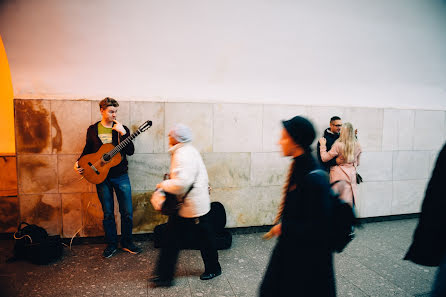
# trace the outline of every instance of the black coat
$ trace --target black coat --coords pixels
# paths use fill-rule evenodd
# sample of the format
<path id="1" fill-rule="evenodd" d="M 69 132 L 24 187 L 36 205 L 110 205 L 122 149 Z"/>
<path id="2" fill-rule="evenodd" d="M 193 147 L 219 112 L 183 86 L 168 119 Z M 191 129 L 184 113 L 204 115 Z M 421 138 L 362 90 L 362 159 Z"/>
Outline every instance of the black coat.
<path id="1" fill-rule="evenodd" d="M 323 137 L 327 139 L 326 144 L 327 151 L 331 151 L 330 150 L 335 141 L 339 138 L 339 134 L 336 134 L 329 132 L 329 128 L 324 131 L 324 133 Z M 320 151 L 320 144 L 318 141 L 317 146 L 317 156 L 320 163 L 327 172 L 331 171 L 330 170 L 330 167 L 338 165 L 336 163 L 336 158 L 334 158 L 326 162 L 323 162 L 321 158 Z"/>
<path id="2" fill-rule="evenodd" d="M 282 217 L 282 233 L 273 252 L 260 289 L 260 296 L 335 296 L 335 283 L 332 259 L 332 253 L 328 243 L 328 238 L 330 223 L 331 204 L 329 195 L 330 185 L 327 177 L 316 174 L 307 174 L 319 167 L 318 162 L 308 153 L 295 158 L 293 173 L 291 177 Z"/>
<path id="3" fill-rule="evenodd" d="M 103 144 L 101 140 L 98 135 L 98 121 L 94 124 L 89 126 L 86 137 L 86 143 L 82 153 L 79 159 L 83 156 L 89 154 L 97 152 Z M 122 160 L 119 164 L 111 168 L 108 174 L 108 177 L 117 177 L 127 173 L 128 169 L 128 162 L 125 155 L 133 155 L 135 149 L 132 140 L 130 143 L 124 147 L 121 151 Z M 126 133 L 122 136 L 116 131 L 112 129 L 112 143 L 115 147 L 117 145 L 130 135 L 128 127 L 124 126 Z"/>
<path id="4" fill-rule="evenodd" d="M 418 225 L 414 232 L 413 241 L 404 259 L 421 265 L 430 266 L 438 266 L 443 257 L 446 255 L 446 192 L 445 188 L 446 178 L 446 143 L 442 149 L 437 159 L 436 164 L 426 190 Z"/>

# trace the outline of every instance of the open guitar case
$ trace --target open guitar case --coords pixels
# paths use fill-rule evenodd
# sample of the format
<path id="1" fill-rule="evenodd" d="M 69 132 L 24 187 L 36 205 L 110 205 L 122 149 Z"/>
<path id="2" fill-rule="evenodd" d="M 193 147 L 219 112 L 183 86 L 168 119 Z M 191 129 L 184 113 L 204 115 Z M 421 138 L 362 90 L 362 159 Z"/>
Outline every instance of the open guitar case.
<path id="1" fill-rule="evenodd" d="M 217 250 L 228 249 L 232 246 L 232 235 L 229 231 L 225 229 L 226 221 L 226 213 L 223 205 L 219 202 L 211 202 L 211 208 L 209 214 L 211 223 L 215 231 L 216 237 Z M 199 242 L 197 234 L 192 230 L 187 231 L 191 233 L 180 243 L 180 248 L 185 249 L 192 249 L 199 250 Z M 166 228 L 166 224 L 162 224 L 155 227 L 154 232 L 154 244 L 155 248 L 164 247 L 163 240 L 163 236 L 165 233 Z"/>

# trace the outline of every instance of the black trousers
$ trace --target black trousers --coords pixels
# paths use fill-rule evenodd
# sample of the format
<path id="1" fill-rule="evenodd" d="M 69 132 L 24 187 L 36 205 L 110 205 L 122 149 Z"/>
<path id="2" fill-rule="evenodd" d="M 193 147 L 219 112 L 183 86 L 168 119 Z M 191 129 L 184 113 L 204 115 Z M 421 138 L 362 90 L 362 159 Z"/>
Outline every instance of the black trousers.
<path id="1" fill-rule="evenodd" d="M 215 233 L 209 219 L 209 213 L 203 216 L 195 218 L 185 218 L 174 215 L 169 217 L 166 230 L 163 239 L 164 243 L 159 255 L 155 272 L 156 275 L 166 280 L 172 280 L 174 275 L 182 240 L 192 232 L 196 234 L 196 238 L 199 242 L 201 255 L 204 263 L 206 273 L 211 273 L 219 271 L 221 269 L 218 259 L 218 254 L 216 244 Z"/>
<path id="2" fill-rule="evenodd" d="M 259 290 L 259 297 L 280 297 L 301 296 L 305 297 L 309 296 L 316 297 L 336 297 L 335 279 L 333 265 L 332 253 L 317 246 L 312 247 L 300 248 L 283 244 L 279 237 L 279 241 L 272 253 L 271 258 L 266 271 Z"/>

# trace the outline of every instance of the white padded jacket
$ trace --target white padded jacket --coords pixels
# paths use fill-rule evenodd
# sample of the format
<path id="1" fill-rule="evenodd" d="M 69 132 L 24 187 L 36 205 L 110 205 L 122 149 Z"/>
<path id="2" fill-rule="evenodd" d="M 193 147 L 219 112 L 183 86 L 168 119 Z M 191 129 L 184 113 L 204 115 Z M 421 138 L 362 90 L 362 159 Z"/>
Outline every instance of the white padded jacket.
<path id="1" fill-rule="evenodd" d="M 190 143 L 179 143 L 169 149 L 169 153 L 171 154 L 170 179 L 161 182 L 160 187 L 167 192 L 178 195 L 184 195 L 193 183 L 193 188 L 186 197 L 179 211 L 179 216 L 187 218 L 199 217 L 208 213 L 210 209 L 210 201 L 208 189 L 208 176 L 207 171 L 200 154 Z"/>

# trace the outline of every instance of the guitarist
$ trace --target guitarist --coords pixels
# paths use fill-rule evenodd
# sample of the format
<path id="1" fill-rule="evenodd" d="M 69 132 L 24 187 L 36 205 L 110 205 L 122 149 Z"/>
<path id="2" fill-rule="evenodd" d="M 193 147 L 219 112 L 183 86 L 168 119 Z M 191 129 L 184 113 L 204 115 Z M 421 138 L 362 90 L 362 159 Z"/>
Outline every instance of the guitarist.
<path id="1" fill-rule="evenodd" d="M 113 190 L 115 191 L 119 205 L 119 209 L 121 216 L 121 249 L 132 254 L 139 254 L 142 250 L 134 244 L 132 239 L 133 215 L 131 189 L 130 181 L 128 175 L 128 163 L 125 155 L 133 155 L 134 151 L 134 144 L 130 142 L 121 152 L 122 159 L 119 164 L 111 168 L 104 182 L 96 185 L 97 193 L 102 206 L 104 216 L 103 223 L 107 245 L 103 253 L 103 257 L 110 258 L 117 252 L 118 242 L 114 212 L 114 205 Z M 78 160 L 85 155 L 97 152 L 103 144 L 110 143 L 116 146 L 131 134 L 128 128 L 116 120 L 117 111 L 119 106 L 118 102 L 114 98 L 106 97 L 99 104 L 102 120 L 90 126 L 87 131 L 86 139 L 86 143 L 82 153 Z M 74 167 L 77 172 L 82 175 L 84 170 L 76 162 Z"/>

